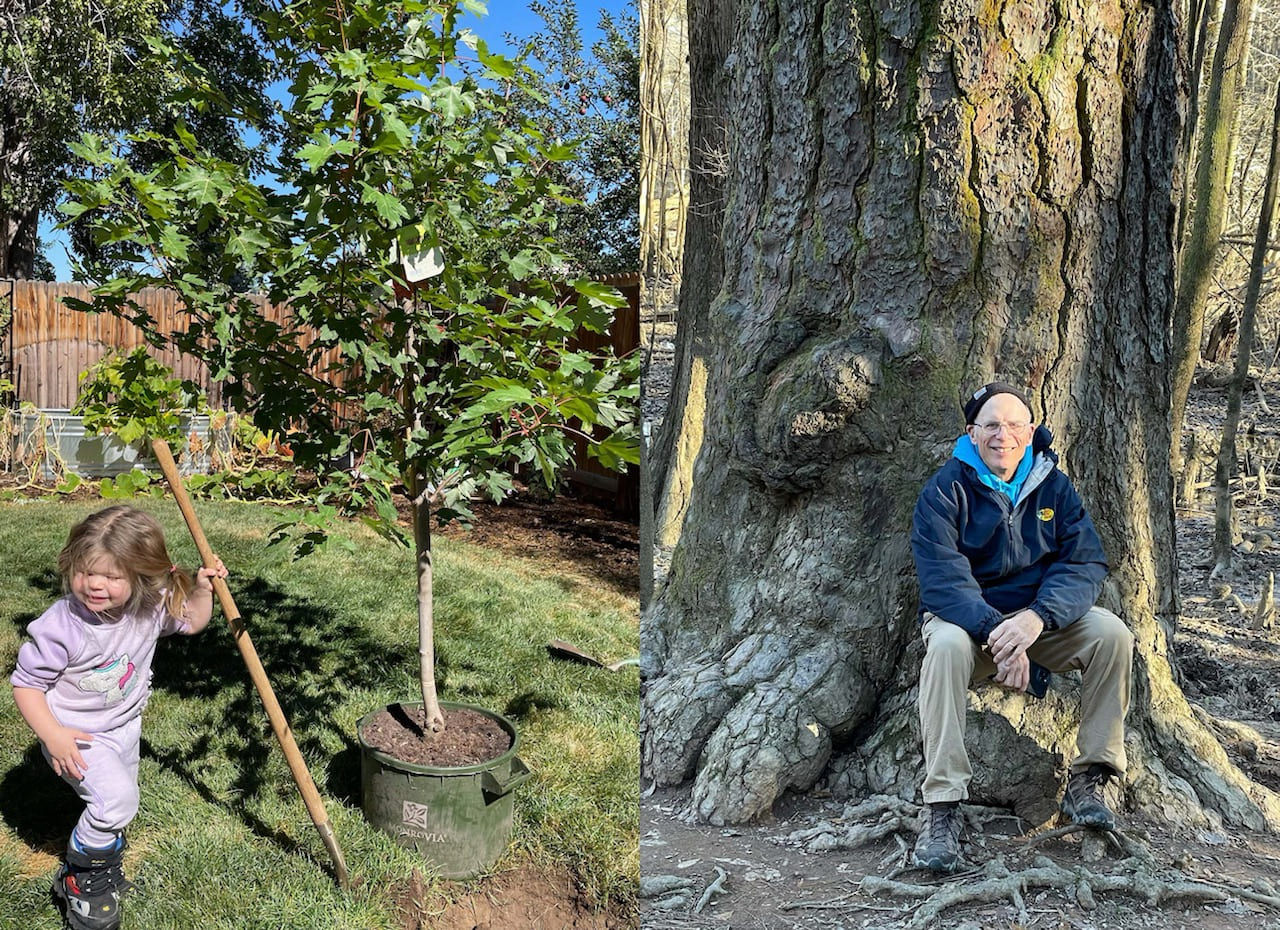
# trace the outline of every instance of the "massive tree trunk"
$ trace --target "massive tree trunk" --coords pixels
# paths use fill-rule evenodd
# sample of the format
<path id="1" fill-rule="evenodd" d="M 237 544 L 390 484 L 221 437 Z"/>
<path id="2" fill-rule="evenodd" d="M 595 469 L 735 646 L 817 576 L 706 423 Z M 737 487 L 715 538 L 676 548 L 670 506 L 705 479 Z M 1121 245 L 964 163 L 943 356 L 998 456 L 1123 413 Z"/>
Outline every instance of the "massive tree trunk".
<path id="1" fill-rule="evenodd" d="M 729 154 L 726 137 L 730 86 L 725 64 L 737 17 L 737 0 L 690 0 L 688 7 L 689 74 L 689 191 L 679 303 L 677 347 L 667 415 L 655 438 L 651 472 L 657 498 L 656 530 L 661 545 L 673 545 L 685 516 L 692 485 L 692 467 L 701 443 L 705 417 L 707 331 L 711 302 L 719 292 L 724 270 L 721 236 Z"/>
<path id="2" fill-rule="evenodd" d="M 666 580 L 645 619 L 644 765 L 662 785 L 693 779 L 691 814 L 718 824 L 759 816 L 787 788 L 807 788 L 824 776 L 833 787 L 914 794 L 922 769 L 914 701 L 920 653 L 908 532 L 914 497 L 961 431 L 964 392 L 996 375 L 1027 385 L 1102 533 L 1113 568 L 1102 601 L 1127 619 L 1138 640 L 1127 796 L 1133 803 L 1181 820 L 1280 826 L 1278 798 L 1248 782 L 1194 717 L 1173 680 L 1167 632 L 1176 614 L 1169 437 L 1169 325 L 1173 294 L 1173 171 L 1178 131 L 1177 32 L 1169 6 L 1128 2 L 880 3 L 787 0 L 743 6 L 731 54 L 730 143 L 723 282 L 709 318 L 706 428 L 688 515 Z M 1043 703 L 998 691 L 979 696 L 969 738 L 978 770 L 972 795 L 1035 815 L 1054 802 L 1072 748 L 1074 704 L 1059 697 Z"/>

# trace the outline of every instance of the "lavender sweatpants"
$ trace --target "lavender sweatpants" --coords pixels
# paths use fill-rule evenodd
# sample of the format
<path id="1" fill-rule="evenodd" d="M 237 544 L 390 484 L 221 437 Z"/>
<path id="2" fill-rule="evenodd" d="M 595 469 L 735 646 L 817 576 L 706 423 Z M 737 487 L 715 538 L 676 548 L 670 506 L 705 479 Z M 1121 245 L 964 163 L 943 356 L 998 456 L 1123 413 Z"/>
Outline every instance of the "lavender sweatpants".
<path id="1" fill-rule="evenodd" d="M 93 741 L 80 744 L 80 751 L 86 765 L 82 779 L 78 780 L 66 774 L 62 776 L 84 802 L 86 807 L 73 831 L 83 847 L 97 849 L 110 848 L 136 815 L 139 804 L 138 775 L 141 715 L 113 730 L 97 733 Z M 47 762 L 50 755 L 44 751 Z"/>

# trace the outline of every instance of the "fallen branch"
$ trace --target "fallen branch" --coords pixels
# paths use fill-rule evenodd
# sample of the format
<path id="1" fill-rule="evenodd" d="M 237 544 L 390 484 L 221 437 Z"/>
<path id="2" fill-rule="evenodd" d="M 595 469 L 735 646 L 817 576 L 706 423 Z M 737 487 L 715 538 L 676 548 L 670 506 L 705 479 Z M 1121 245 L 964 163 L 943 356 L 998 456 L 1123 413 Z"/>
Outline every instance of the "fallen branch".
<path id="1" fill-rule="evenodd" d="M 1262 410 L 1270 416 L 1273 412 L 1267 403 L 1260 380 L 1255 380 L 1254 385 L 1257 395 L 1258 402 Z"/>
<path id="2" fill-rule="evenodd" d="M 779 910 L 784 911 L 803 909 L 821 910 L 838 909 L 848 906 L 864 909 L 897 910 L 894 908 L 887 908 L 879 906 L 863 904 L 852 899 L 859 893 L 855 891 L 836 898 L 811 902 L 789 902 L 779 905 Z"/>

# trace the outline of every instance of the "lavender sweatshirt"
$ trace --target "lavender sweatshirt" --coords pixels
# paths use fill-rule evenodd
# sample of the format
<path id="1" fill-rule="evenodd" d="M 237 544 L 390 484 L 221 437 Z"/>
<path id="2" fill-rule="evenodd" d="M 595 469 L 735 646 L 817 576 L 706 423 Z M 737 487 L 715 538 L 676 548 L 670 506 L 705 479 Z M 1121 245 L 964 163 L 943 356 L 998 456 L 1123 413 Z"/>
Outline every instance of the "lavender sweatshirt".
<path id="1" fill-rule="evenodd" d="M 185 622 L 171 616 L 162 603 L 152 611 L 111 622 L 86 608 L 75 596 L 67 594 L 27 627 L 30 640 L 20 647 L 16 668 L 10 679 L 12 685 L 44 691 L 51 712 L 61 725 L 91 732 L 102 732 L 121 726 L 140 715 L 150 696 L 153 658 L 158 638 L 187 630 Z"/>

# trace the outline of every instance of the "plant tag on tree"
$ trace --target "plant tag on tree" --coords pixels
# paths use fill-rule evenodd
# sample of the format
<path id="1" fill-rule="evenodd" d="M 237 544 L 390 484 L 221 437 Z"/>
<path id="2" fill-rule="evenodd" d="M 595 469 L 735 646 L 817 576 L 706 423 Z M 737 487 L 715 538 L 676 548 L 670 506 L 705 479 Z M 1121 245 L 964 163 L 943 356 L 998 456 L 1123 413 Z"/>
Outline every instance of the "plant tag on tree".
<path id="1" fill-rule="evenodd" d="M 442 273 L 445 267 L 445 259 L 443 251 L 440 247 L 435 246 L 405 257 L 403 263 L 406 281 L 416 282 L 437 276 Z"/>

